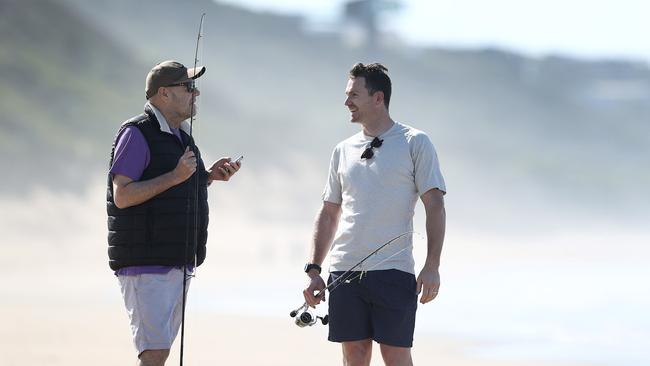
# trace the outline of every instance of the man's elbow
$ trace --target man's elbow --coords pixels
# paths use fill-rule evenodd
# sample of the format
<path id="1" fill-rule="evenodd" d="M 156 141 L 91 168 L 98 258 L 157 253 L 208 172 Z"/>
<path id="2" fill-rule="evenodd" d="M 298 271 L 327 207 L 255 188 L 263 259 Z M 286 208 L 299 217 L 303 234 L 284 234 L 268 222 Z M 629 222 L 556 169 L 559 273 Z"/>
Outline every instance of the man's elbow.
<path id="1" fill-rule="evenodd" d="M 131 205 L 122 194 L 119 194 L 116 190 L 114 197 L 114 203 L 116 207 L 120 209 L 124 209 L 130 207 Z"/>
<path id="2" fill-rule="evenodd" d="M 122 201 L 116 197 L 114 199 L 114 203 L 116 207 L 120 209 L 124 209 L 128 207 Z"/>

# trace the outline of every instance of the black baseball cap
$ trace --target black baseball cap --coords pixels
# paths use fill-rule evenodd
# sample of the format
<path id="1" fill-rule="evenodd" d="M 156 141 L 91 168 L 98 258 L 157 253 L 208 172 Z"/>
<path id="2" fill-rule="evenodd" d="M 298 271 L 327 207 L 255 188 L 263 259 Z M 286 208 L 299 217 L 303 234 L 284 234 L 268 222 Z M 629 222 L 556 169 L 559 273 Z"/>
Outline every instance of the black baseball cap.
<path id="1" fill-rule="evenodd" d="M 190 81 L 198 78 L 204 74 L 207 69 L 203 66 L 187 69 L 183 64 L 173 60 L 167 60 L 159 63 L 150 70 L 146 78 L 145 91 L 147 100 L 148 99 L 155 95 L 160 87 L 163 87 Z"/>

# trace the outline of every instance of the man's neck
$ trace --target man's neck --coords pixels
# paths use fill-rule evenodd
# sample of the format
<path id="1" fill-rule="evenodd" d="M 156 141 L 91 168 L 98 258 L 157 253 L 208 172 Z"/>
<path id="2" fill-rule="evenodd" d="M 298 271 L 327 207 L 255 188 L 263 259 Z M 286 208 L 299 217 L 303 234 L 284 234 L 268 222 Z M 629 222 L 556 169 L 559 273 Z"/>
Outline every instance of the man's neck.
<path id="1" fill-rule="evenodd" d="M 169 127 L 172 128 L 176 129 L 180 128 L 181 124 L 184 120 L 178 120 L 174 118 L 173 117 L 170 112 L 163 107 L 158 105 L 153 101 L 150 101 L 151 105 L 155 107 L 164 117 Z"/>
<path id="2" fill-rule="evenodd" d="M 183 120 L 179 120 L 174 118 L 170 115 L 169 111 L 159 109 L 165 118 L 170 128 L 179 129 Z"/>
<path id="3" fill-rule="evenodd" d="M 375 137 L 379 136 L 389 130 L 395 123 L 387 113 L 380 118 L 372 120 L 368 122 L 361 122 L 362 128 L 365 135 Z"/>
<path id="4" fill-rule="evenodd" d="M 169 127 L 175 129 L 179 129 L 182 122 L 183 121 L 179 121 L 177 122 L 173 120 L 166 116 L 166 120 L 168 121 Z"/>

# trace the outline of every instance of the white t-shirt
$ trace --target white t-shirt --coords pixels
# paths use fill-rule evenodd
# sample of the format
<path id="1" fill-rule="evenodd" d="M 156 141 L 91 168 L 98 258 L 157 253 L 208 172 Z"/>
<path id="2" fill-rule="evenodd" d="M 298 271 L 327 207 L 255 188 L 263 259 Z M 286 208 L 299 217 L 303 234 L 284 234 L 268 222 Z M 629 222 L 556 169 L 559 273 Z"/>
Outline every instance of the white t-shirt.
<path id="1" fill-rule="evenodd" d="M 396 122 L 391 128 L 379 137 L 384 143 L 378 148 L 373 149 L 374 155 L 372 159 L 361 159 L 361 155 L 374 138 L 360 132 L 341 142 L 336 146 L 331 157 L 329 177 L 323 194 L 323 200 L 341 205 L 342 213 L 338 228 L 330 253 L 330 271 L 344 271 L 348 270 L 381 245 L 403 233 L 413 230 L 414 209 L 418 199 L 421 195 L 434 188 L 446 192 L 444 180 L 440 171 L 438 159 L 433 145 L 425 133 Z M 380 251 L 355 270 L 375 270 L 396 269 L 415 274 L 412 250 L 412 235 L 405 235 Z M 406 247 L 401 253 L 393 255 Z"/>

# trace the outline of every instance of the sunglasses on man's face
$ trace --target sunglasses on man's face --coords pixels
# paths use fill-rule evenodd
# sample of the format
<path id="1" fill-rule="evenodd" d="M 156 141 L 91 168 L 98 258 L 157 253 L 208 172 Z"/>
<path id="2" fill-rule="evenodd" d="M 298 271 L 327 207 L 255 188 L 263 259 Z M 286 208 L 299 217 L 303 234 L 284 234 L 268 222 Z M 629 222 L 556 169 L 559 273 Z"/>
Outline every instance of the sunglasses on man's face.
<path id="1" fill-rule="evenodd" d="M 382 145 L 383 141 L 384 140 L 381 140 L 377 137 L 375 137 L 370 144 L 364 151 L 361 156 L 361 159 L 369 159 L 373 158 L 374 154 L 373 148 L 378 148 Z"/>
<path id="2" fill-rule="evenodd" d="M 185 86 L 187 91 L 187 92 L 192 93 L 194 92 L 196 88 L 195 83 L 194 81 L 187 81 L 189 82 L 185 82 L 168 85 L 169 87 L 176 86 Z"/>

